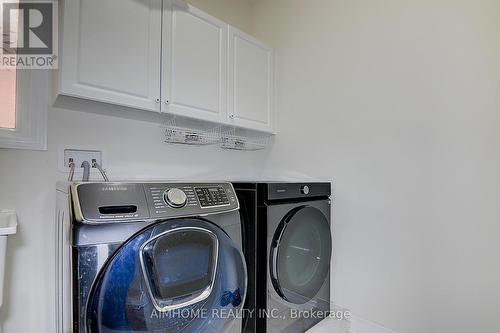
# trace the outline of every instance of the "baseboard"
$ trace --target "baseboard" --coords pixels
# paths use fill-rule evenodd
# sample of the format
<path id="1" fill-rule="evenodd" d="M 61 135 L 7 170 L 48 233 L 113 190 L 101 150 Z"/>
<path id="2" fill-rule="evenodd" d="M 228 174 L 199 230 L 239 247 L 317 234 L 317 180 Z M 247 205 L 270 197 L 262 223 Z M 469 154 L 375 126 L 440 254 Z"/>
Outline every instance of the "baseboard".
<path id="1" fill-rule="evenodd" d="M 352 316 L 350 322 L 350 333 L 399 333 L 395 331 L 384 327 L 380 325 L 358 317 L 354 316 Z"/>

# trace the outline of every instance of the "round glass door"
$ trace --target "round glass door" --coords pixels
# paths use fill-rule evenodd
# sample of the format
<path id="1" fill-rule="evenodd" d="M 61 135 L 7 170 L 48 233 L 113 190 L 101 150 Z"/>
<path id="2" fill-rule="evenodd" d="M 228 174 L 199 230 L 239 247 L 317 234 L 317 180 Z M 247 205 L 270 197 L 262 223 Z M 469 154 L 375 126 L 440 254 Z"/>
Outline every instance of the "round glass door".
<path id="1" fill-rule="evenodd" d="M 291 211 L 285 217 L 276 230 L 271 247 L 270 268 L 273 285 L 280 296 L 289 302 L 297 304 L 303 304 L 314 298 L 323 285 L 329 273 L 332 245 L 329 222 L 323 213 L 317 209 L 309 206 L 304 206 Z"/>
<path id="2" fill-rule="evenodd" d="M 87 306 L 86 326 L 89 333 L 119 333 L 158 332 L 166 333 L 185 332 L 223 332 L 235 318 L 222 315 L 224 311 L 240 309 L 244 300 L 246 289 L 246 271 L 244 259 L 240 249 L 223 230 L 209 222 L 201 219 L 180 219 L 156 224 L 143 230 L 121 246 L 103 267 L 93 286 Z"/>

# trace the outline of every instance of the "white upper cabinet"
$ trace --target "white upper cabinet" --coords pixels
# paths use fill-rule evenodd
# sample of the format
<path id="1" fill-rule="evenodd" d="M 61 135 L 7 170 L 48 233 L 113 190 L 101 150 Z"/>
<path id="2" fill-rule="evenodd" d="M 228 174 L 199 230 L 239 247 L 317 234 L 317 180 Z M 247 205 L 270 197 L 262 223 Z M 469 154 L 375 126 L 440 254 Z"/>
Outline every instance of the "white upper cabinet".
<path id="1" fill-rule="evenodd" d="M 62 37 L 62 53 L 59 83 L 59 90 L 62 94 L 153 111 L 160 111 L 161 17 L 162 0 L 68 0 L 64 1 Z"/>
<path id="2" fill-rule="evenodd" d="M 224 122 L 227 116 L 226 110 L 227 92 L 226 84 L 227 78 L 227 24 L 189 5 L 177 5 L 175 1 L 165 0 L 164 5 L 163 29 L 162 90 L 164 112 L 199 119 L 217 122 Z"/>
<path id="3" fill-rule="evenodd" d="M 228 109 L 230 123 L 236 126 L 269 132 L 273 132 L 274 120 L 274 90 L 273 67 L 273 50 L 254 38 L 230 26 L 229 31 L 228 74 L 229 72 L 228 91 L 229 98 Z"/>
<path id="4" fill-rule="evenodd" d="M 273 50 L 252 37 L 205 13 L 180 0 L 65 0 L 62 5 L 61 54 L 57 93 L 127 107 L 165 113 L 213 123 L 239 127 L 272 133 L 274 129 L 274 105 Z"/>

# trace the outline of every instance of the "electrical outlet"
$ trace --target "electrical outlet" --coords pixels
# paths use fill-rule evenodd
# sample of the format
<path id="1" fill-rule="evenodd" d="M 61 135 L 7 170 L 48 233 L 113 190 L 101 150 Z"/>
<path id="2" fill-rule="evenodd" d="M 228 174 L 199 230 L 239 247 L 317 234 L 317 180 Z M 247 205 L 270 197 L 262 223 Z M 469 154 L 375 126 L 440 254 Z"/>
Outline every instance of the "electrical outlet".
<path id="1" fill-rule="evenodd" d="M 102 166 L 102 152 L 97 150 L 91 150 L 69 149 L 64 149 L 63 158 L 63 168 L 69 171 L 70 165 L 70 161 L 74 161 L 72 162 L 75 163 L 75 170 L 80 169 L 83 162 L 88 161 L 91 167 L 94 159 L 98 164 Z"/>

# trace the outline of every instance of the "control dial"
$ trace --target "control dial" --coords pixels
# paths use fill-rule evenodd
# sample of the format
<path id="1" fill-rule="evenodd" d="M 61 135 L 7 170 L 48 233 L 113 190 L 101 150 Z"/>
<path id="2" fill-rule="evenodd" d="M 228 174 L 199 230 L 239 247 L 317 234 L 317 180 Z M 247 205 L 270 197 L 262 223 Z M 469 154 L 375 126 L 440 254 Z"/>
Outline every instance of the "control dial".
<path id="1" fill-rule="evenodd" d="M 302 186 L 300 190 L 302 194 L 306 195 L 309 194 L 310 191 L 309 186 L 305 185 L 303 186 Z"/>
<path id="2" fill-rule="evenodd" d="M 180 208 L 186 205 L 187 199 L 185 192 L 177 188 L 171 188 L 173 189 L 166 190 L 163 195 L 164 199 L 164 200 L 170 207 L 175 208 Z"/>

